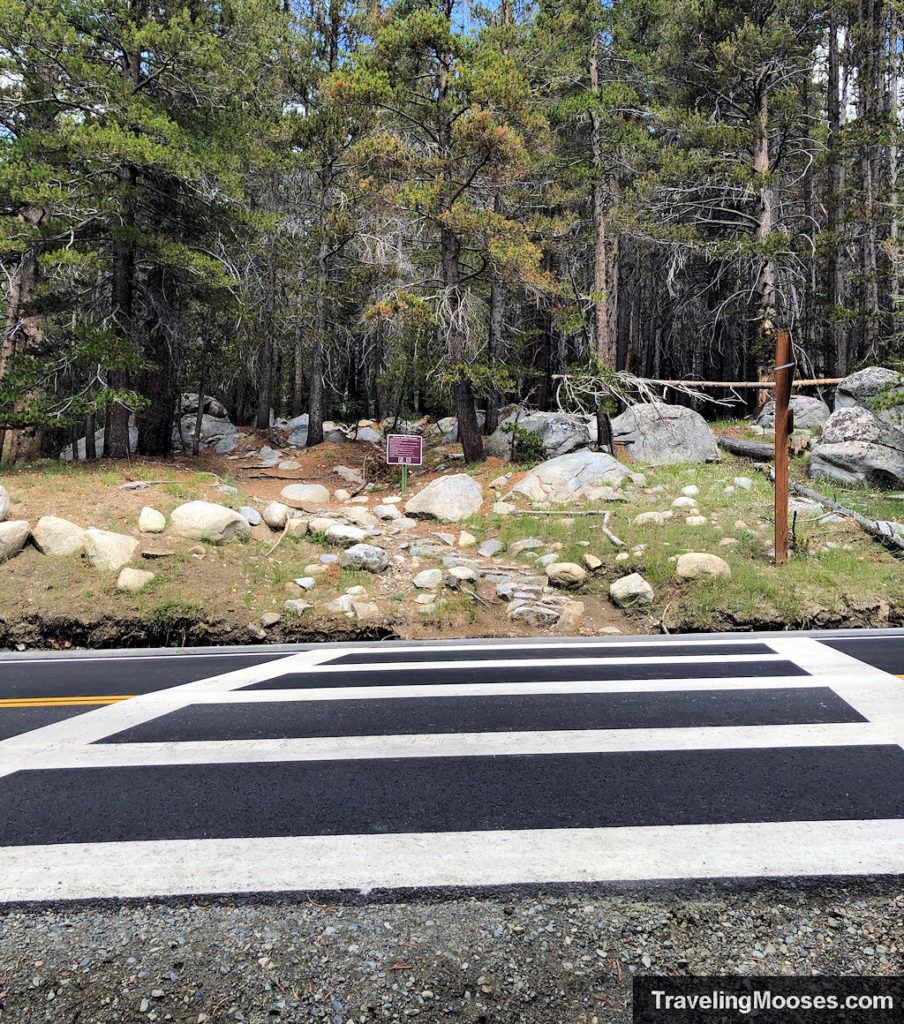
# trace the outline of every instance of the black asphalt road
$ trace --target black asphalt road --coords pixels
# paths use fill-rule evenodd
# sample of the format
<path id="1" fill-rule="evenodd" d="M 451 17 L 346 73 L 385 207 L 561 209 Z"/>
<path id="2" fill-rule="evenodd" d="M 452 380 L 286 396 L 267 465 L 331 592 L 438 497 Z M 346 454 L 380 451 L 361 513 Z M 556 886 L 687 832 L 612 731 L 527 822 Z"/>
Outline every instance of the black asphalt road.
<path id="1" fill-rule="evenodd" d="M 904 746 L 899 742 L 902 713 L 897 680 L 864 672 L 867 664 L 904 677 L 904 631 L 818 637 L 819 642 L 864 662 L 864 671 L 783 634 L 727 642 L 726 638 L 620 638 L 612 642 L 555 640 L 448 644 L 398 644 L 33 656 L 0 656 L 0 738 L 113 703 L 107 715 L 93 717 L 91 733 L 72 725 L 0 746 L 0 842 L 17 873 L 3 892 L 55 892 L 55 876 L 75 895 L 91 886 L 92 855 L 82 847 L 69 868 L 54 859 L 67 844 L 103 844 L 108 852 L 121 843 L 200 842 L 193 864 L 207 865 L 208 840 L 318 842 L 379 836 L 403 849 L 413 835 L 437 856 L 435 837 L 456 833 L 509 837 L 505 855 L 518 864 L 522 842 L 542 859 L 543 843 L 563 844 L 557 859 L 568 857 L 569 829 L 623 836 L 611 842 L 642 845 L 625 859 L 632 873 L 648 839 L 631 839 L 638 828 L 698 830 L 675 862 L 678 870 L 699 851 L 728 865 L 747 863 L 733 841 L 718 848 L 718 828 L 790 829 L 771 853 L 760 839 L 753 873 L 771 860 L 814 875 L 839 862 L 886 874 L 904 866 Z M 168 891 L 174 869 L 192 877 L 192 863 L 175 866 L 161 853 L 147 883 L 109 864 L 98 884 L 108 893 Z M 257 665 L 261 672 L 217 687 L 181 692 L 126 708 L 131 698 Z M 201 880 L 202 891 L 228 891 L 229 858 Z M 345 855 L 340 847 L 289 878 L 317 877 Z M 811 832 L 840 822 L 851 836 L 813 845 Z M 266 890 L 273 871 L 254 854 L 246 868 Z M 572 869 L 576 877 L 607 870 L 586 860 Z M 283 667 L 276 658 L 314 653 Z M 29 863 L 32 848 L 41 865 L 36 876 Z"/>
<path id="2" fill-rule="evenodd" d="M 139 695 L 265 662 L 306 649 L 304 645 L 227 648 L 209 648 L 184 650 L 0 654 L 0 740 L 74 716 L 105 702 L 104 698 Z M 393 651 L 394 644 L 388 643 L 340 653 L 329 663 L 352 670 L 346 678 L 322 679 L 318 685 L 391 685 L 410 679 L 411 668 L 430 654 L 430 644 L 424 644 L 421 651 Z M 874 631 L 780 635 L 811 635 L 833 648 L 892 674 L 904 675 L 904 630 Z M 566 664 L 553 675 L 544 675 L 543 679 L 571 679 L 574 672 L 566 667 L 570 659 L 604 656 L 607 660 L 620 657 L 670 656 L 687 652 L 680 644 L 661 643 L 655 651 L 643 646 L 644 637 L 600 642 L 566 644 L 554 651 L 544 650 L 544 659 L 560 659 Z M 454 667 L 429 681 L 503 681 L 507 676 L 503 665 L 484 672 L 465 669 L 466 663 L 481 658 L 480 651 L 465 649 L 443 653 L 443 662 Z M 738 646 L 720 643 L 718 637 L 702 638 L 709 641 L 698 648 L 699 655 L 753 655 L 770 653 L 768 643 L 755 638 Z M 700 665 L 696 674 L 763 676 L 798 672 L 794 667 L 783 666 L 780 672 L 765 663 L 751 670 L 741 665 L 733 670 Z M 390 659 L 399 669 L 363 678 L 360 669 Z M 582 678 L 629 678 L 629 674 L 617 665 L 606 668 L 607 675 L 582 673 Z M 266 688 L 294 687 L 298 680 L 289 675 L 266 683 Z M 688 671 L 679 665 L 667 667 L 667 678 L 685 678 Z M 643 678 L 643 669 L 633 669 L 630 678 Z M 512 644 L 513 656 L 520 646 L 522 654 L 529 645 Z M 62 700 L 79 698 L 79 704 L 62 704 Z M 96 705 L 85 703 L 91 697 L 99 698 Z"/>
<path id="3" fill-rule="evenodd" d="M 423 698 L 418 700 L 391 697 L 380 701 L 353 699 L 252 704 L 195 705 L 161 716 L 108 738 L 104 742 L 189 742 L 225 740 L 542 731 L 821 724 L 866 721 L 829 688 L 709 691 L 669 691 L 652 693 L 558 694 Z"/>

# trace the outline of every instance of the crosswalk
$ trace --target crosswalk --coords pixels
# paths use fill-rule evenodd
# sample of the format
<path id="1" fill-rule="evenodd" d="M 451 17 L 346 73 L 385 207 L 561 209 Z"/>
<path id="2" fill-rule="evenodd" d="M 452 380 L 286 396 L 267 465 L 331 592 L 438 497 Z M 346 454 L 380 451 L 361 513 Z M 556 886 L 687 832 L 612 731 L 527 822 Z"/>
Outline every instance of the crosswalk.
<path id="1" fill-rule="evenodd" d="M 904 687 L 900 680 L 811 638 L 658 639 L 635 642 L 458 642 L 308 650 L 125 700 L 0 741 L 0 902 L 242 893 L 352 891 L 795 876 L 904 875 Z"/>

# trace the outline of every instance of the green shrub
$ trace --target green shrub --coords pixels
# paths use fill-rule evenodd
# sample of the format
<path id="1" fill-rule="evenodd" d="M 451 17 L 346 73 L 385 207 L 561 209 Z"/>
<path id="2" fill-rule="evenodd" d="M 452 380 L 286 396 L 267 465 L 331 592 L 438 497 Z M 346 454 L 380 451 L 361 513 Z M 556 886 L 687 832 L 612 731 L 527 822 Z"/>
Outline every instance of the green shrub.
<path id="1" fill-rule="evenodd" d="M 512 448 L 511 457 L 513 461 L 524 462 L 533 462 L 542 461 L 546 456 L 545 446 L 539 432 L 524 427 L 515 422 L 509 422 L 501 425 L 501 432 L 512 435 Z"/>

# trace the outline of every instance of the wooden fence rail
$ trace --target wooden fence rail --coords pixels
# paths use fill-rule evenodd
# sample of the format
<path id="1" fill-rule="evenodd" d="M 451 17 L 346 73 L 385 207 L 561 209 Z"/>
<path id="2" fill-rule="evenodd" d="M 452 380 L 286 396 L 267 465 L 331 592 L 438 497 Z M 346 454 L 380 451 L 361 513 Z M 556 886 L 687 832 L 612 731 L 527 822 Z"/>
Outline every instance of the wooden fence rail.
<path id="1" fill-rule="evenodd" d="M 776 383 L 767 381 L 759 382 L 744 382 L 673 380 L 642 378 L 637 378 L 644 383 L 652 385 L 670 387 L 687 387 L 705 389 L 731 389 L 744 388 L 764 390 L 774 390 Z M 795 388 L 829 385 L 836 385 L 846 378 L 820 378 L 796 380 L 791 385 Z M 565 374 L 552 375 L 552 379 L 568 379 L 571 375 Z"/>

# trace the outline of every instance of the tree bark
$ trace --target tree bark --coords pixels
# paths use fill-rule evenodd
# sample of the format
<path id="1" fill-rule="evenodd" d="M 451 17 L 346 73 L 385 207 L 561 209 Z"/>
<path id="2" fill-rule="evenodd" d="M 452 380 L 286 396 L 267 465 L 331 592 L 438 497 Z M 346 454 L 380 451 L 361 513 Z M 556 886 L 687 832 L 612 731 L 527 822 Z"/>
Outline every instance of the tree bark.
<path id="1" fill-rule="evenodd" d="M 271 258 L 269 265 L 264 308 L 260 377 L 255 425 L 258 430 L 269 429 L 272 402 L 274 327 L 274 318 L 276 283 L 276 269 L 275 264 Z"/>
<path id="2" fill-rule="evenodd" d="M 768 179 L 770 171 L 770 160 L 768 114 L 768 94 L 763 86 L 759 95 L 755 113 L 753 167 L 754 173 L 761 178 L 758 199 L 756 238 L 763 243 L 768 240 L 775 226 L 775 188 Z M 772 336 L 775 331 L 776 301 L 775 286 L 775 268 L 772 259 L 767 256 L 762 259 L 756 287 L 758 306 L 758 319 L 757 334 L 761 350 L 767 343 L 771 345 Z M 758 352 L 758 361 L 765 363 L 768 358 L 765 351 Z"/>
<path id="3" fill-rule="evenodd" d="M 844 302 L 844 279 L 841 267 L 839 229 L 841 220 L 840 211 L 843 195 L 845 167 L 840 152 L 840 132 L 843 121 L 843 106 L 840 100 L 840 68 L 837 15 L 833 13 L 830 22 L 828 57 L 827 105 L 828 129 L 828 189 L 826 219 L 826 228 L 830 241 L 826 264 L 825 288 L 827 305 L 832 318 L 829 330 L 829 354 L 831 361 L 827 360 L 827 369 L 842 377 L 846 373 L 847 357 L 846 328 L 839 314 Z"/>
<path id="4" fill-rule="evenodd" d="M 616 257 L 609 253 L 610 243 L 607 238 L 606 216 L 609 199 L 605 182 L 605 169 L 602 121 L 595 105 L 600 89 L 599 66 L 599 34 L 595 27 L 592 31 L 589 62 L 590 83 L 593 100 L 590 113 L 591 123 L 591 148 L 594 170 L 592 192 L 593 262 L 593 303 L 596 352 L 600 362 L 605 366 L 615 368 L 617 360 L 617 302 Z"/>
<path id="5" fill-rule="evenodd" d="M 296 329 L 293 347 L 293 383 L 291 413 L 293 418 L 301 415 L 304 407 L 304 353 L 302 324 L 299 319 Z"/>
<path id="6" fill-rule="evenodd" d="M 492 370 L 501 359 L 505 300 L 505 286 L 501 281 L 494 279 L 491 285 L 489 304 L 488 347 L 488 362 Z M 498 427 L 499 407 L 499 389 L 492 383 L 485 396 L 486 410 L 484 432 L 487 436 L 493 434 Z"/>
<path id="7" fill-rule="evenodd" d="M 449 357 L 456 373 L 452 387 L 456 408 L 460 440 L 466 463 L 477 463 L 485 460 L 483 442 L 477 418 L 473 390 L 470 379 L 464 370 L 467 345 L 467 337 L 460 281 L 460 239 L 444 219 L 440 228 L 441 266 Z M 451 55 L 445 55 L 441 60 L 437 92 L 438 156 L 442 163 L 442 212 L 447 215 L 452 214 L 452 194 L 453 118 L 446 105 Z M 446 14 L 451 18 L 453 5 L 451 0 L 445 0 Z"/>
<path id="8" fill-rule="evenodd" d="M 44 317 L 30 309 L 46 276 L 38 261 L 38 253 L 33 247 L 23 252 L 9 283 L 6 321 L 0 344 L 0 377 L 8 371 L 16 355 L 24 353 L 37 346 L 43 338 L 45 326 Z M 4 438 L 0 438 L 0 461 L 2 461 L 4 442 L 7 448 L 6 462 L 31 461 L 41 457 L 44 432 L 35 426 L 17 429 L 6 429 Z M 18 217 L 25 229 L 36 229 L 46 217 L 46 210 L 30 208 L 21 212 Z M 15 402 L 13 411 L 20 412 L 24 410 L 24 401 Z"/>
<path id="9" fill-rule="evenodd" d="M 92 412 L 86 416 L 85 427 L 85 457 L 86 461 L 93 461 L 97 459 L 95 434 L 96 430 L 96 414 Z"/>
<path id="10" fill-rule="evenodd" d="M 149 366 L 138 374 L 140 391 L 147 404 L 136 416 L 138 431 L 138 454 L 149 456 L 165 455 L 171 451 L 173 427 L 176 408 L 176 379 L 178 367 L 178 341 L 181 311 L 168 292 L 176 290 L 176 282 L 167 280 L 167 271 L 160 269 L 152 272 L 148 287 L 151 298 L 151 314 L 145 343 L 144 356 Z"/>

